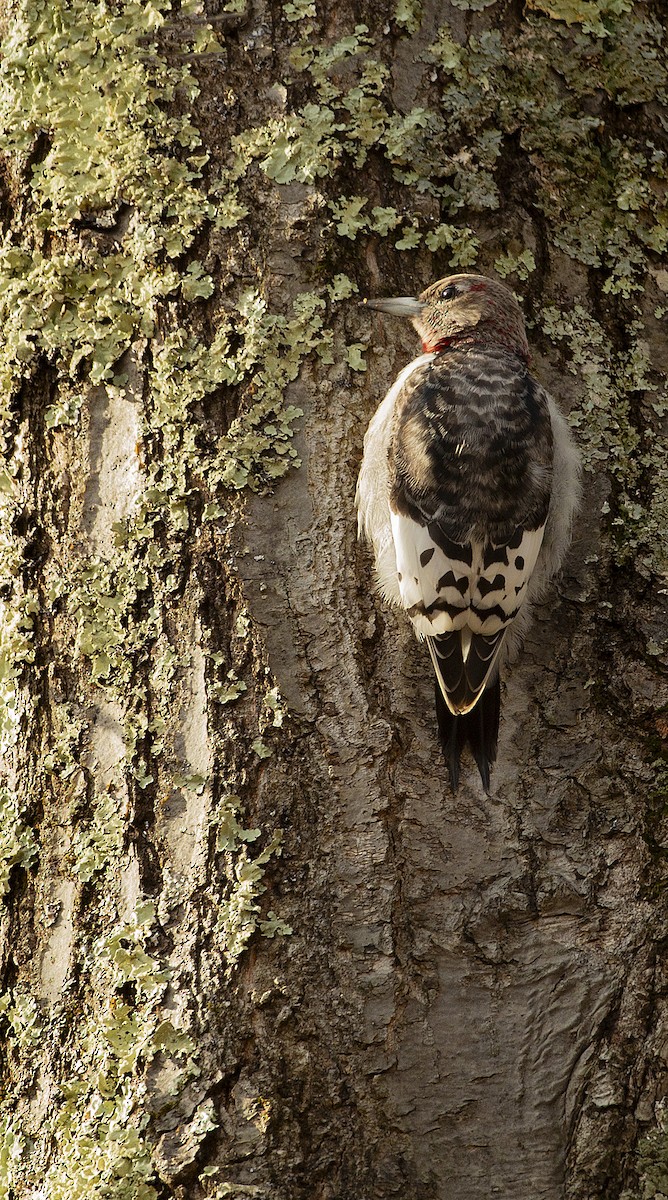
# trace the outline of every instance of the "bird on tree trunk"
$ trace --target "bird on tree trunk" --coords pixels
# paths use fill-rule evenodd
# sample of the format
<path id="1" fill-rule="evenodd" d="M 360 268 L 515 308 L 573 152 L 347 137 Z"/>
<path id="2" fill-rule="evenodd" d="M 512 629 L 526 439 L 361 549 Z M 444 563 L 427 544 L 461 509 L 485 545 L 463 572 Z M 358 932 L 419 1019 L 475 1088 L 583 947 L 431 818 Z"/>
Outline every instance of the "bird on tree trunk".
<path id="1" fill-rule="evenodd" d="M 422 340 L 423 353 L 402 370 L 372 418 L 366 434 L 356 497 L 360 533 L 373 545 L 378 589 L 385 599 L 407 611 L 419 640 L 426 640 L 436 676 L 436 709 L 440 737 L 454 791 L 459 783 L 461 749 L 469 744 L 486 792 L 490 792 L 490 767 L 496 759 L 500 709 L 499 665 L 519 649 L 530 618 L 530 609 L 560 566 L 571 538 L 572 521 L 579 495 L 580 462 L 569 428 L 552 398 L 531 375 L 523 314 L 513 293 L 499 281 L 463 273 L 436 282 L 419 296 L 367 301 L 369 307 L 411 319 Z"/>

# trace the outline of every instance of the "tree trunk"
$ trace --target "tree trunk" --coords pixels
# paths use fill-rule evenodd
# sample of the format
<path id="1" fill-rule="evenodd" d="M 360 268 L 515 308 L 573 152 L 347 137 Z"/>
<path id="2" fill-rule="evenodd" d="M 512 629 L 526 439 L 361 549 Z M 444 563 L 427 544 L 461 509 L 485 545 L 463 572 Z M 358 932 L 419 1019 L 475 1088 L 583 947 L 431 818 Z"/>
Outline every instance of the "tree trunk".
<path id="1" fill-rule="evenodd" d="M 4 161 L 0 271 L 3 468 L 0 472 L 0 660 L 3 1097 L 0 1115 L 0 1200 L 200 1200 L 230 1196 L 286 1200 L 618 1200 L 668 1194 L 668 1141 L 660 1105 L 666 1086 L 665 932 L 666 554 L 665 355 L 667 83 L 658 0 L 405 0 L 362 6 L 302 0 L 275 6 L 131 0 L 4 0 L 0 109 Z M 488 797 L 470 761 L 454 796 L 437 743 L 430 662 L 405 621 L 374 596 L 370 555 L 357 543 L 353 498 L 365 427 L 391 381 L 417 350 L 412 329 L 359 308 L 362 295 L 416 294 L 440 276 L 468 270 L 503 277 L 524 299 L 536 374 L 569 413 L 585 459 L 585 497 L 565 571 L 537 614 L 519 663 L 504 679 L 500 753 Z"/>

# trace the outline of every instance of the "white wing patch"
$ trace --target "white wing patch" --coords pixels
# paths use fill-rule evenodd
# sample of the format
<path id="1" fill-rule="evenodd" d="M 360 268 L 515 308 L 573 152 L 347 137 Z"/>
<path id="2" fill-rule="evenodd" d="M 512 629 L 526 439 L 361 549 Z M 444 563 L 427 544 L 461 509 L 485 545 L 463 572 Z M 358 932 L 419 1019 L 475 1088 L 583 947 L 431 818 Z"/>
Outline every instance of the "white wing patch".
<path id="1" fill-rule="evenodd" d="M 376 565 L 377 588 L 388 602 L 403 606 L 398 585 L 394 538 L 391 529 L 388 496 L 390 486 L 388 460 L 396 399 L 410 376 L 422 366 L 433 361 L 435 354 L 429 353 L 417 357 L 400 373 L 370 422 L 364 440 L 364 450 L 356 493 L 359 535 L 367 538 L 373 546 Z"/>
<path id="2" fill-rule="evenodd" d="M 401 602 L 411 618 L 417 633 L 422 637 L 435 633 L 462 627 L 466 624 L 470 600 L 471 574 L 467 563 L 446 555 L 434 541 L 427 528 L 407 517 L 391 511 L 391 525 L 395 548 Z"/>
<path id="3" fill-rule="evenodd" d="M 516 615 L 526 596 L 528 582 L 534 569 L 543 538 L 544 527 L 534 530 L 518 530 L 506 545 L 496 546 L 472 542 L 464 546 L 450 541 L 434 523 L 424 526 L 401 514 L 391 512 L 391 525 L 395 551 L 401 603 L 409 615 L 419 638 L 432 637 L 462 629 L 488 636 L 502 631 Z"/>
<path id="4" fill-rule="evenodd" d="M 492 615 L 499 608 L 514 615 L 521 606 L 526 596 L 527 585 L 533 572 L 543 540 L 545 525 L 535 530 L 518 531 L 518 535 L 506 546 L 497 547 L 489 546 L 482 552 L 483 569 L 476 579 L 473 587 L 471 605 L 485 623 L 480 631 L 488 633 L 494 631 L 484 614 Z M 504 623 L 501 614 L 496 614 L 501 622 L 500 627 Z M 515 544 L 520 533 L 519 544 Z"/>

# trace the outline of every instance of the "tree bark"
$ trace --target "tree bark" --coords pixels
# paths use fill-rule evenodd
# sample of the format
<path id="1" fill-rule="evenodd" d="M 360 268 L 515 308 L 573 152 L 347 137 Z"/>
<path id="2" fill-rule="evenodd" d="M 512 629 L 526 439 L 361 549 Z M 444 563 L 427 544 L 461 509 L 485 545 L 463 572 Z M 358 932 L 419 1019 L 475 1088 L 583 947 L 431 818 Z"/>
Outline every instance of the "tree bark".
<path id="1" fill-rule="evenodd" d="M 253 4 L 238 14 L 199 5 L 3 4 L 5 48 L 0 86 L 4 194 L 0 289 L 6 345 L 0 360 L 5 472 L 0 471 L 0 665 L 3 1098 L 0 1108 L 0 1198 L 174 1200 L 232 1197 L 307 1200 L 638 1200 L 668 1193 L 668 1147 L 660 1108 L 666 1085 L 664 822 L 666 677 L 664 384 L 666 76 L 658 2 L 458 0 L 451 5 Z M 436 739 L 431 664 L 406 622 L 375 597 L 369 552 L 357 543 L 353 500 L 365 426 L 392 381 L 417 350 L 413 330 L 357 307 L 361 295 L 416 294 L 440 276 L 470 270 L 501 275 L 524 298 L 536 374 L 570 414 L 586 460 L 584 500 L 564 574 L 538 611 L 519 662 L 504 680 L 499 758 L 487 797 L 470 762 L 453 796 Z"/>

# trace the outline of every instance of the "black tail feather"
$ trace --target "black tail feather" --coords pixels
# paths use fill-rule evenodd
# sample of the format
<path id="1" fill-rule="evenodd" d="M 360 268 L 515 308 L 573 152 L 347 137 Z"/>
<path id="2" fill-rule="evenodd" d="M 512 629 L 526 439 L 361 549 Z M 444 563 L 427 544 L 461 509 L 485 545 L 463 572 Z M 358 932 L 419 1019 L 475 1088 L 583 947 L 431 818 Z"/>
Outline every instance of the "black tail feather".
<path id="1" fill-rule="evenodd" d="M 440 740 L 448 769 L 452 791 L 456 792 L 459 782 L 459 775 L 460 755 L 466 740 L 463 736 L 462 718 L 453 715 L 448 708 L 437 680 L 436 683 L 435 695 L 436 705 L 436 711 Z"/>
<path id="2" fill-rule="evenodd" d="M 453 792 L 457 790 L 459 779 L 460 758 L 463 748 L 468 744 L 478 767 L 484 789 L 489 795 L 490 783 L 490 768 L 496 759 L 500 712 L 500 680 L 498 676 L 487 684 L 474 708 L 467 713 L 455 716 L 449 710 L 437 681 L 436 686 L 436 712 L 441 743 L 447 765 Z"/>

